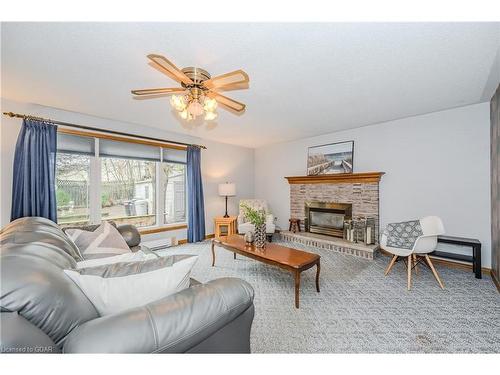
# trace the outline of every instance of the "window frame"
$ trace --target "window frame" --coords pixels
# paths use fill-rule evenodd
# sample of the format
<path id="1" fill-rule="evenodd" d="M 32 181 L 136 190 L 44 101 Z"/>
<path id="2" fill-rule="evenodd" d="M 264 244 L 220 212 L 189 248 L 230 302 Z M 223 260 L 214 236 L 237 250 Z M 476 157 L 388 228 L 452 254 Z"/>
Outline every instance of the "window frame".
<path id="1" fill-rule="evenodd" d="M 139 227 L 139 231 L 144 234 L 149 233 L 153 233 L 170 230 L 175 230 L 187 228 L 187 221 L 166 224 L 165 205 L 165 192 L 162 188 L 166 177 L 162 170 L 162 163 L 168 163 L 187 164 L 182 162 L 164 161 L 163 155 L 164 148 L 169 148 L 186 151 L 187 147 L 157 142 L 150 142 L 145 140 L 111 136 L 106 134 L 102 134 L 91 132 L 76 131 L 71 129 L 60 128 L 57 132 L 79 136 L 93 138 L 94 142 L 94 154 L 90 155 L 89 188 L 89 224 L 99 224 L 105 219 L 102 219 L 101 196 L 101 188 L 102 184 L 101 175 L 101 158 L 99 150 L 100 143 L 100 139 L 105 139 L 123 142 L 142 144 L 160 148 L 160 157 L 159 161 L 155 161 L 155 172 L 156 176 L 154 193 L 155 197 L 154 207 L 156 220 L 154 225 Z M 187 218 L 187 177 L 186 179 L 187 167 L 184 171 L 185 175 L 184 184 L 185 194 L 186 220 Z"/>

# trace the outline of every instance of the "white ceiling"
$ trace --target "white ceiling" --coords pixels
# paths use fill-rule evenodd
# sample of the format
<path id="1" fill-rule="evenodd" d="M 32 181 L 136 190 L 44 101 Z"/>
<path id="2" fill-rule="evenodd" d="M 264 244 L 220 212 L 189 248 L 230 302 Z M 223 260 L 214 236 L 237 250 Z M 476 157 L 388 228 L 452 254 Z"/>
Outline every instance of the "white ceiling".
<path id="1" fill-rule="evenodd" d="M 328 133 L 336 131 L 485 101 L 495 86 L 487 79 L 498 76 L 491 73 L 500 42 L 500 23 L 326 24 L 269 23 L 265 24 L 222 23 L 201 24 L 143 23 L 2 23 L 1 53 L 2 97 L 108 118 L 146 125 L 214 140 L 251 147 Z M 145 55 L 150 53 L 164 54 L 179 67 L 198 66 L 215 75 L 242 68 L 249 74 L 251 82 L 248 90 L 225 92 L 229 96 L 247 104 L 247 111 L 240 117 L 219 108 L 219 119 L 213 124 L 192 124 L 183 122 L 172 112 L 167 98 L 135 101 L 130 94 L 131 89 L 178 86 L 171 79 L 149 66 Z"/>

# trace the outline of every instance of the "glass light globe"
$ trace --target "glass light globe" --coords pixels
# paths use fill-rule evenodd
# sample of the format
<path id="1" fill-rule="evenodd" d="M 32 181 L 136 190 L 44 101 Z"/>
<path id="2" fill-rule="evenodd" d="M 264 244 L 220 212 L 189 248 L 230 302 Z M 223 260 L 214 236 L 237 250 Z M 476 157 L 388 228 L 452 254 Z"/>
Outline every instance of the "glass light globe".
<path id="1" fill-rule="evenodd" d="M 170 101 L 171 104 L 174 109 L 180 112 L 186 109 L 186 102 L 184 96 L 172 95 Z"/>
<path id="2" fill-rule="evenodd" d="M 213 112 L 216 110 L 217 106 L 217 101 L 214 99 L 209 98 L 205 98 L 204 105 L 204 110 L 208 112 Z"/>
<path id="3" fill-rule="evenodd" d="M 179 113 L 180 117 L 185 120 L 190 120 L 192 118 L 188 111 L 186 110 L 188 109 L 185 109 Z"/>
<path id="4" fill-rule="evenodd" d="M 205 119 L 207 121 L 211 121 L 216 119 L 218 115 L 216 112 L 211 112 L 207 111 L 205 114 L 204 120 Z"/>
<path id="5" fill-rule="evenodd" d="M 188 106 L 187 109 L 189 113 L 195 117 L 200 115 L 203 114 L 203 107 L 197 100 L 193 100 Z"/>

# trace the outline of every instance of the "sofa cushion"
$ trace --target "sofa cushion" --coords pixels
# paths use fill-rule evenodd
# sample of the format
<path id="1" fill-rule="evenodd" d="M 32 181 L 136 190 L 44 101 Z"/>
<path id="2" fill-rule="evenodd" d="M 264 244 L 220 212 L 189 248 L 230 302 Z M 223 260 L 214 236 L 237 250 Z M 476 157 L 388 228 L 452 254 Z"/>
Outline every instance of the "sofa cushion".
<path id="1" fill-rule="evenodd" d="M 182 290 L 189 287 L 191 270 L 198 257 L 193 255 L 176 255 L 148 260 L 132 262 L 125 262 L 86 268 L 65 270 L 66 274 L 80 287 L 101 315 L 113 314 L 131 308 L 141 306 Z"/>

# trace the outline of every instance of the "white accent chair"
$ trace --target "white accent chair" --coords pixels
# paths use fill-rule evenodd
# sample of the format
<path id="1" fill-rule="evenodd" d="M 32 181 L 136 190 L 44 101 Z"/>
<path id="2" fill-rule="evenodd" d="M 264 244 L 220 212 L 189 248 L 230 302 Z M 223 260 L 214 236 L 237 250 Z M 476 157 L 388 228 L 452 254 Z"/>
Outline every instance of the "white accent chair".
<path id="1" fill-rule="evenodd" d="M 244 234 L 250 231 L 255 231 L 255 226 L 247 220 L 242 209 L 241 205 L 242 203 L 254 209 L 263 209 L 266 213 L 266 234 L 269 240 L 271 241 L 276 228 L 274 221 L 274 215 L 269 212 L 268 206 L 266 201 L 261 199 L 247 199 L 243 200 L 240 200 L 239 207 L 239 214 L 237 219 L 238 231 L 239 234 Z"/>
<path id="2" fill-rule="evenodd" d="M 437 273 L 428 255 L 430 253 L 434 251 L 437 246 L 437 236 L 445 233 L 444 227 L 441 219 L 436 216 L 428 216 L 420 219 L 420 224 L 423 234 L 415 242 L 412 249 L 408 249 L 392 247 L 387 245 L 387 236 L 382 234 L 380 245 L 382 249 L 394 255 L 393 256 L 385 272 L 387 276 L 399 256 L 400 257 L 406 257 L 408 290 L 411 290 L 411 272 L 413 268 L 418 275 L 418 270 L 417 265 L 425 259 L 435 278 L 442 289 L 444 289 L 444 286 Z"/>

